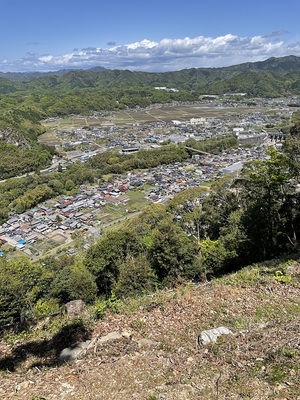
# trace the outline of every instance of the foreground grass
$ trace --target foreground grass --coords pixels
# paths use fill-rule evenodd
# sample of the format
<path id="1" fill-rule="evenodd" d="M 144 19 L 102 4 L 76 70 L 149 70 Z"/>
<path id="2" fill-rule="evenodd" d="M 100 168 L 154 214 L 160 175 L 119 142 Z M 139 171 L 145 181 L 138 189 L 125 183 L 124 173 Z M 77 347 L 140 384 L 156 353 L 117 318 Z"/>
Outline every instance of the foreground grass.
<path id="1" fill-rule="evenodd" d="M 91 309 L 78 320 L 64 320 L 64 316 L 55 320 L 43 321 L 35 329 L 23 336 L 5 337 L 2 342 L 0 398 L 34 399 L 143 399 L 147 400 L 166 399 L 300 399 L 299 379 L 300 375 L 299 333 L 300 319 L 300 291 L 299 264 L 290 261 L 289 266 L 275 262 L 250 267 L 220 279 L 199 285 L 185 284 L 173 290 L 164 290 L 147 296 L 115 302 L 112 307 L 114 311 L 107 310 L 102 321 L 94 321 L 95 309 Z M 100 336 L 113 331 L 126 331 L 132 335 L 132 339 L 116 342 L 98 349 L 72 364 L 56 365 L 55 358 L 58 349 L 90 337 Z M 216 343 L 201 347 L 197 347 L 197 338 L 201 331 L 219 326 L 225 326 L 232 330 L 233 335 L 223 336 Z M 14 369 L 5 367 L 5 360 L 17 353 L 22 360 L 15 363 Z M 142 338 L 151 339 L 150 346 L 137 347 L 137 341 Z M 40 353 L 34 350 L 41 346 Z"/>

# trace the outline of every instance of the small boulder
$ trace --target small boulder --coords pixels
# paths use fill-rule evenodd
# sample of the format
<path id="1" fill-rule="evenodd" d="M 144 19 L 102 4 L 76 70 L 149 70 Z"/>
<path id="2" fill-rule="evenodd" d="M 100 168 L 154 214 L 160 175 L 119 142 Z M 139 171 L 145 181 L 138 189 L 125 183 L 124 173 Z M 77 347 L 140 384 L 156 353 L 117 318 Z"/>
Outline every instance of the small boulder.
<path id="1" fill-rule="evenodd" d="M 97 338 L 93 338 L 90 340 L 86 340 L 88 341 L 78 343 L 71 346 L 62 350 L 59 356 L 58 361 L 59 363 L 70 362 L 71 362 L 77 359 L 81 356 L 86 354 L 95 345 L 97 341 Z"/>
<path id="2" fill-rule="evenodd" d="M 206 330 L 202 331 L 200 335 L 198 337 L 198 344 L 199 346 L 203 346 L 208 344 L 211 343 L 215 343 L 217 340 L 221 335 L 225 335 L 232 334 L 232 331 L 225 327 L 219 327 L 210 330 Z"/>
<path id="3" fill-rule="evenodd" d="M 102 344 L 107 342 L 115 340 L 119 340 L 123 338 L 122 334 L 121 334 L 117 332 L 111 332 L 106 335 L 99 338 L 98 340 L 98 344 Z"/>
<path id="4" fill-rule="evenodd" d="M 73 300 L 65 304 L 67 315 L 71 317 L 77 316 L 83 313 L 83 312 L 85 308 L 85 304 L 83 300 L 79 299 L 77 300 Z"/>
<path id="5" fill-rule="evenodd" d="M 84 350 L 86 348 L 80 344 L 82 343 L 74 345 L 73 345 L 69 347 L 62 350 L 59 356 L 58 361 L 59 363 L 70 362 L 71 362 L 77 359 Z"/>

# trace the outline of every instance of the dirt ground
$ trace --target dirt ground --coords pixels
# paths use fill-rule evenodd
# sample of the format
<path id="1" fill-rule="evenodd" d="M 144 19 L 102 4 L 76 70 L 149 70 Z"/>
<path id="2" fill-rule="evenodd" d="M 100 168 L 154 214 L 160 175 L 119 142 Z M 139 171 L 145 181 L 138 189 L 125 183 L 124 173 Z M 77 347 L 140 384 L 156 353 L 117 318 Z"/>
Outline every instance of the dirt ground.
<path id="1" fill-rule="evenodd" d="M 37 341 L 26 345 L 20 340 L 11 345 L 2 341 L 0 347 L 0 379 L 0 399 L 52 400 L 57 399 L 79 399 L 151 400 L 162 399 L 172 400 L 203 399 L 253 399 L 292 400 L 300 399 L 300 330 L 299 277 L 295 277 L 289 285 L 272 280 L 262 283 L 251 278 L 236 279 L 199 285 L 186 285 L 174 290 L 166 290 L 143 299 L 140 306 L 133 309 L 129 302 L 127 308 L 118 314 L 109 314 L 101 321 L 95 322 L 88 338 L 98 338 L 112 331 L 128 333 L 127 338 L 96 347 L 73 363 L 58 365 L 50 350 L 51 339 L 37 357 L 35 349 L 41 344 Z M 232 331 L 231 335 L 222 336 L 216 343 L 198 347 L 197 339 L 202 330 L 214 328 L 224 325 Z M 138 345 L 140 339 L 147 339 L 144 346 Z"/>

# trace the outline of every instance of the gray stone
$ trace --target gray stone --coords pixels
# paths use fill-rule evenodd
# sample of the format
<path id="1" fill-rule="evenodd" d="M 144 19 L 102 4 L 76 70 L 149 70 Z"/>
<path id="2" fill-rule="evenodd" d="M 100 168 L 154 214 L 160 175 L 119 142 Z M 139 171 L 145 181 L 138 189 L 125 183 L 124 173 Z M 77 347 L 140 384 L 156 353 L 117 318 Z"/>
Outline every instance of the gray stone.
<path id="1" fill-rule="evenodd" d="M 232 331 L 225 327 L 220 327 L 209 330 L 206 330 L 202 331 L 198 338 L 198 344 L 199 346 L 203 346 L 208 344 L 211 343 L 215 343 L 217 340 L 221 335 L 225 335 L 232 334 Z"/>
<path id="2" fill-rule="evenodd" d="M 121 332 L 122 337 L 123 337 L 127 339 L 132 339 L 133 335 L 131 332 L 127 331 L 122 331 L 122 334 Z"/>
<path id="3" fill-rule="evenodd" d="M 67 348 L 63 349 L 59 356 L 58 361 L 59 363 L 70 362 L 74 361 L 75 360 L 79 357 L 80 353 L 81 355 L 85 349 L 81 346 L 81 342 L 80 344 L 74 345 Z"/>
<path id="4" fill-rule="evenodd" d="M 111 332 L 106 335 L 99 338 L 98 340 L 98 344 L 102 344 L 107 342 L 115 340 L 119 340 L 123 338 L 123 337 L 120 333 L 116 332 Z"/>
<path id="5" fill-rule="evenodd" d="M 93 338 L 93 339 L 73 345 L 67 348 L 63 349 L 59 356 L 58 361 L 59 363 L 70 362 L 71 362 L 77 359 L 82 355 L 89 351 L 95 344 L 97 340 L 97 338 Z"/>
<path id="6" fill-rule="evenodd" d="M 81 315 L 85 308 L 85 304 L 83 300 L 79 299 L 78 300 L 74 300 L 67 303 L 65 305 L 67 311 L 67 315 L 71 317 Z"/>
<path id="7" fill-rule="evenodd" d="M 128 332 L 122 332 L 122 334 L 115 332 L 111 332 L 99 338 L 95 337 L 90 340 L 83 342 L 75 344 L 67 348 L 63 349 L 59 356 L 58 361 L 60 363 L 68 362 L 72 362 L 77 359 L 81 356 L 84 355 L 94 349 L 94 352 L 96 352 L 97 346 L 105 344 L 112 341 L 123 339 L 131 339 L 132 335 Z"/>
<path id="8" fill-rule="evenodd" d="M 294 264 L 288 266 L 287 269 L 287 273 L 291 275 L 292 276 L 300 276 L 300 263 L 296 262 L 292 263 Z"/>

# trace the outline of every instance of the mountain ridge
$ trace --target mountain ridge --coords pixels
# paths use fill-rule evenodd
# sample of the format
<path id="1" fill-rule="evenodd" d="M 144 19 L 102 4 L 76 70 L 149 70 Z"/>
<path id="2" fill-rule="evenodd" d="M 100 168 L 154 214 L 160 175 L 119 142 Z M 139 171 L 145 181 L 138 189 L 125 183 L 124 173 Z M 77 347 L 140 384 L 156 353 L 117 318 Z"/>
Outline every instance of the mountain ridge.
<path id="1" fill-rule="evenodd" d="M 5 94 L 21 91 L 50 90 L 64 90 L 99 89 L 144 88 L 168 87 L 188 92 L 196 92 L 200 94 L 215 94 L 220 95 L 230 92 L 244 92 L 250 97 L 278 97 L 294 95 L 300 95 L 300 57 L 292 56 L 277 58 L 273 57 L 263 61 L 239 64 L 231 66 L 218 68 L 197 68 L 183 69 L 179 71 L 159 72 L 147 72 L 111 69 L 102 69 L 102 67 L 95 67 L 87 70 L 79 69 L 62 70 L 54 72 L 40 73 L 27 73 L 30 75 L 8 75 L 4 78 L 0 72 L 0 93 Z M 20 80 L 22 76 L 27 76 L 25 81 Z"/>
<path id="2" fill-rule="evenodd" d="M 0 72 L 0 77 L 13 81 L 28 81 L 47 76 L 63 76 L 73 71 L 77 72 L 81 71 L 88 72 L 119 71 L 129 71 L 133 73 L 141 74 L 160 75 L 177 73 L 183 71 L 197 70 L 205 72 L 212 71 L 238 71 L 251 70 L 264 71 L 268 70 L 274 72 L 291 70 L 300 68 L 300 57 L 293 55 L 281 57 L 271 57 L 263 61 L 249 62 L 241 63 L 223 67 L 192 67 L 173 71 L 159 72 L 153 72 L 131 71 L 127 69 L 111 69 L 100 66 L 96 66 L 91 68 L 70 68 L 50 71 L 44 72 L 40 71 L 18 72 Z"/>

